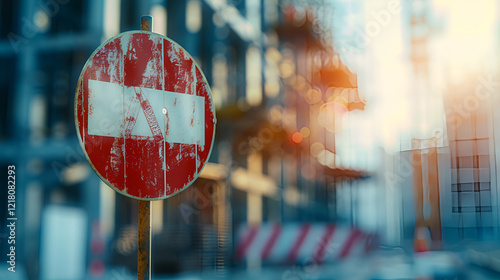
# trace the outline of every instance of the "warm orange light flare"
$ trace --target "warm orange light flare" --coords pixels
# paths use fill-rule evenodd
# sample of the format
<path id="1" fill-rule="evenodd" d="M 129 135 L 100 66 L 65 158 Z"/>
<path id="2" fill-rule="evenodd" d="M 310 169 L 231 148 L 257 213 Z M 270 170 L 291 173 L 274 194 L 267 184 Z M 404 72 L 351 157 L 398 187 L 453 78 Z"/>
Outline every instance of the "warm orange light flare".
<path id="1" fill-rule="evenodd" d="M 292 139 L 296 144 L 297 142 L 297 144 L 302 142 L 303 138 L 302 134 L 300 132 L 296 132 L 292 135 Z"/>

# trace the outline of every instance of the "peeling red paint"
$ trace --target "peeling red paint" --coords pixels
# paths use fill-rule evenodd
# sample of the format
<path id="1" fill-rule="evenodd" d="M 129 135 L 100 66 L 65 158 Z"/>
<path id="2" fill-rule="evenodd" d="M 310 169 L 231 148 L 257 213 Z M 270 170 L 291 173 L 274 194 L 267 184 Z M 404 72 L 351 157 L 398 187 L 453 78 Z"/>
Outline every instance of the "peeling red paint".
<path id="1" fill-rule="evenodd" d="M 168 111 L 166 109 L 165 111 L 165 118 L 166 116 L 165 125 L 165 137 L 168 136 L 169 132 L 169 124 L 170 120 L 168 115 Z"/>
<path id="2" fill-rule="evenodd" d="M 192 106 L 193 108 L 191 116 L 190 125 L 192 127 L 194 126 L 194 122 L 195 108 L 195 102 L 193 102 L 193 106 Z"/>
<path id="3" fill-rule="evenodd" d="M 208 158 L 213 140 L 215 115 L 208 85 L 199 68 L 189 55 L 181 47 L 162 36 L 145 32 L 127 32 L 108 40 L 89 60 L 81 74 L 75 100 L 75 119 L 78 129 L 80 142 L 89 161 L 98 175 L 121 193 L 140 199 L 161 199 L 172 195 L 188 186 L 198 175 Z M 88 131 L 88 116 L 95 109 L 89 106 L 88 80 L 93 80 L 114 83 L 129 87 L 141 87 L 200 96 L 205 97 L 205 141 L 199 145 L 165 142 L 159 126 L 165 125 L 165 137 L 169 132 L 169 128 L 175 123 L 175 119 L 170 119 L 167 111 L 164 120 L 156 119 L 150 103 L 144 95 L 137 91 L 135 97 L 127 103 L 129 107 L 123 108 L 124 116 L 122 123 L 115 123 L 123 130 L 122 137 L 111 137 L 90 135 Z M 137 124 L 138 114 L 144 114 L 154 138 L 132 136 L 132 131 Z M 194 121 L 193 112 L 189 111 L 185 114 L 190 117 L 192 126 Z M 91 94 L 107 94 L 104 92 L 94 92 Z M 176 99 L 173 105 L 177 105 Z"/>

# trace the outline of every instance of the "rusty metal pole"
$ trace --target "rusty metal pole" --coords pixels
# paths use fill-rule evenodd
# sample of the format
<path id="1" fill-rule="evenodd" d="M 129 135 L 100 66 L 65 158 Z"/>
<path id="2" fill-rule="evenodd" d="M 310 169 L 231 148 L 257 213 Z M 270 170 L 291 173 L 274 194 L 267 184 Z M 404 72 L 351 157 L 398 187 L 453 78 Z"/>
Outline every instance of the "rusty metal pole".
<path id="1" fill-rule="evenodd" d="M 138 205 L 138 280 L 151 280 L 151 201 L 145 201 L 139 200 Z M 141 16 L 141 30 L 148 31 L 153 31 L 153 21 L 152 16 Z"/>
<path id="2" fill-rule="evenodd" d="M 151 280 L 151 250 L 150 252 L 151 244 L 151 206 L 150 208 L 151 202 L 149 201 L 145 201 L 139 200 L 138 207 L 138 224 L 139 222 L 138 229 L 138 280 Z"/>
<path id="3" fill-rule="evenodd" d="M 145 16 L 141 16 L 141 30 L 146 31 L 151 31 L 152 33 L 153 27 L 153 20 L 152 16 L 146 15 Z"/>

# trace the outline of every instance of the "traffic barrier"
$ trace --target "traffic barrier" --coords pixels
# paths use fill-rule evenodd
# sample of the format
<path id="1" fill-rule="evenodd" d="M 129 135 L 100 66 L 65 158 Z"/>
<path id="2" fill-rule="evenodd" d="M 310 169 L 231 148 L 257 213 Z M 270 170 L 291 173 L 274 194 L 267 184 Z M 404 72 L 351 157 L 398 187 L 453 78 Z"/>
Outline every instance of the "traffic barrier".
<path id="1" fill-rule="evenodd" d="M 333 224 L 307 224 L 263 224 L 258 226 L 244 225 L 239 228 L 235 237 L 236 243 L 234 255 L 236 260 L 255 259 L 259 259 L 263 262 L 274 263 L 292 264 L 305 262 L 319 264 L 326 262 L 332 262 L 349 258 L 365 255 L 374 247 L 376 238 L 374 234 L 365 233 L 357 229 Z"/>

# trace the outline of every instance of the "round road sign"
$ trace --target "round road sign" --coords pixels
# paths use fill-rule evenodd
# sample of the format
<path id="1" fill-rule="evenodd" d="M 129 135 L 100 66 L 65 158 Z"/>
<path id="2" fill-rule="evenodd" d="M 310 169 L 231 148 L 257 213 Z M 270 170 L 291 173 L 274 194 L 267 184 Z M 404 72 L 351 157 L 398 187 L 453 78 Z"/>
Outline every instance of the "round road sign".
<path id="1" fill-rule="evenodd" d="M 213 143 L 216 119 L 209 86 L 200 68 L 189 54 L 176 43 L 166 37 L 147 31 L 133 31 L 120 34 L 107 40 L 91 55 L 83 69 L 79 79 L 75 97 L 75 121 L 78 137 L 84 153 L 93 169 L 105 183 L 120 193 L 133 198 L 143 200 L 155 200 L 168 198 L 188 187 L 199 175 L 209 157 Z"/>

